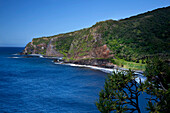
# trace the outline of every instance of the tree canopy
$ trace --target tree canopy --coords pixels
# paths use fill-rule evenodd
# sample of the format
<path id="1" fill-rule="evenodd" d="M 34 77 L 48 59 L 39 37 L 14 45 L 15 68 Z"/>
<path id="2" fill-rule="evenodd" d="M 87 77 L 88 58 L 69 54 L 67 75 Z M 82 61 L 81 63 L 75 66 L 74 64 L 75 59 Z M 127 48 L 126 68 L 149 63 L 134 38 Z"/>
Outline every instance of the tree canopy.
<path id="1" fill-rule="evenodd" d="M 163 61 L 159 58 L 155 58 L 153 59 L 148 61 L 148 63 L 145 71 L 143 75 L 147 77 L 147 79 L 143 84 L 142 82 L 138 83 L 135 80 L 136 76 L 131 70 L 124 72 L 126 71 L 120 72 L 113 72 L 113 74 L 108 75 L 108 76 L 105 82 L 104 89 L 101 90 L 98 101 L 97 100 L 96 105 L 99 111 L 103 113 L 108 113 L 112 111 L 115 112 L 132 112 L 137 111 L 138 113 L 142 112 L 140 110 L 138 96 L 139 96 L 141 92 L 145 92 L 151 96 L 148 98 L 143 98 L 148 101 L 148 105 L 146 108 L 149 112 L 153 113 L 157 113 L 161 112 L 162 113 L 166 113 L 170 112 L 169 107 L 170 109 L 170 82 L 169 75 L 170 77 L 169 65 L 167 62 Z"/>

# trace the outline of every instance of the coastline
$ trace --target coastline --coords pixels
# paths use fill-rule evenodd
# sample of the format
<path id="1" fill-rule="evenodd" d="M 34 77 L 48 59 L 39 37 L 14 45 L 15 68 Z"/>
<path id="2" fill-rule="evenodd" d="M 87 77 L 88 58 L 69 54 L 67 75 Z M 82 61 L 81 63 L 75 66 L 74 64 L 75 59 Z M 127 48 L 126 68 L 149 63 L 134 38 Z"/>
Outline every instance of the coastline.
<path id="1" fill-rule="evenodd" d="M 61 65 L 66 65 L 74 67 L 87 68 L 93 69 L 94 70 L 98 70 L 108 74 L 111 74 L 113 72 L 118 72 L 127 70 L 129 69 L 119 68 L 112 68 L 114 69 L 101 67 L 96 66 L 86 65 L 82 65 L 70 63 L 58 63 L 54 62 L 54 64 Z M 140 79 L 142 83 L 143 82 L 147 79 L 145 78 L 147 77 L 143 76 L 143 71 L 134 71 L 134 74 L 138 77 L 135 78 L 136 82 L 140 83 Z"/>
<path id="2" fill-rule="evenodd" d="M 50 57 L 44 56 L 40 54 L 31 54 L 26 56 L 31 57 L 29 56 L 34 57 L 45 58 L 54 60 L 52 62 L 57 65 L 66 65 L 74 67 L 89 68 L 94 70 L 98 70 L 105 73 L 110 74 L 114 72 L 116 72 L 125 71 L 129 69 L 118 67 L 118 66 L 110 68 L 101 66 L 88 65 L 82 64 L 84 65 L 80 64 L 79 65 L 76 61 L 76 65 L 74 62 L 66 62 L 59 57 Z M 147 77 L 143 76 L 143 71 L 141 70 L 132 70 L 137 77 L 137 78 L 134 79 L 139 83 L 140 79 L 141 81 L 142 82 L 143 82 L 147 79 L 145 78 Z"/>
<path id="3" fill-rule="evenodd" d="M 74 67 L 77 67 L 90 68 L 95 70 L 99 70 L 106 73 L 112 73 L 113 71 L 113 69 L 109 68 L 105 68 L 96 66 L 88 65 L 83 65 L 71 63 L 58 63 L 54 62 L 54 64 L 67 65 Z M 114 69 L 115 71 L 117 70 L 115 69 Z"/>

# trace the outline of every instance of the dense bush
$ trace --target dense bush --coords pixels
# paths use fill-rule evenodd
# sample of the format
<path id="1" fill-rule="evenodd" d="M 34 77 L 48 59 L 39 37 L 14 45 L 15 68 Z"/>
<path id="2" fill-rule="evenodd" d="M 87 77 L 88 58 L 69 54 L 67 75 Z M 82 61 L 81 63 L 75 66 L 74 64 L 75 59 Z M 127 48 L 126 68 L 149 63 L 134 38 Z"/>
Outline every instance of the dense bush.
<path id="1" fill-rule="evenodd" d="M 145 59 L 146 56 L 155 55 L 153 54 L 160 53 L 169 53 L 169 43 L 170 37 L 169 39 L 170 33 L 170 22 L 169 24 L 170 18 L 170 7 L 159 9 L 153 11 L 142 14 L 129 18 L 123 19 L 119 21 L 114 21 L 110 20 L 103 22 L 97 23 L 97 25 L 101 27 L 98 29 L 98 33 L 102 33 L 102 36 L 105 42 L 115 54 L 117 57 L 122 58 L 128 61 L 133 61 L 141 59 Z"/>
<path id="2" fill-rule="evenodd" d="M 170 104 L 169 106 L 170 100 L 170 78 L 169 80 L 170 72 L 169 65 L 166 61 L 162 61 L 162 59 L 158 58 L 153 58 L 155 59 L 150 59 L 148 63 L 147 62 L 146 70 L 144 74 L 147 78 L 145 82 L 143 83 L 140 81 L 138 84 L 135 80 L 135 74 L 131 71 L 130 70 L 126 72 L 114 72 L 108 76 L 108 77 L 105 82 L 104 89 L 100 92 L 98 101 L 96 103 L 98 110 L 102 112 L 102 113 L 117 112 L 121 112 L 119 113 L 126 112 L 132 112 L 137 111 L 138 113 L 142 112 L 140 110 L 138 97 L 140 93 L 141 92 L 145 92 L 151 96 L 148 98 L 142 98 L 147 100 L 148 101 L 148 105 L 146 108 L 149 112 L 154 113 L 169 113 L 170 111 Z"/>

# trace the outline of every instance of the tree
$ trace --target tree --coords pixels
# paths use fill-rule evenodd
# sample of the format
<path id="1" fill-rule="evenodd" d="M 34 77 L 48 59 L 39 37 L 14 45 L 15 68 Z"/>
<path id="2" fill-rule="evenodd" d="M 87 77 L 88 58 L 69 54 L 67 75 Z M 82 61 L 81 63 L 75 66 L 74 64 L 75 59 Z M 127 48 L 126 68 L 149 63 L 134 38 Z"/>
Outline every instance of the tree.
<path id="1" fill-rule="evenodd" d="M 103 113 L 108 113 L 112 111 L 121 112 L 126 112 L 124 111 L 132 112 L 137 111 L 140 113 L 140 110 L 138 102 L 138 98 L 140 91 L 138 91 L 139 84 L 135 81 L 135 77 L 134 73 L 130 70 L 128 71 L 117 72 L 113 72 L 113 74 L 109 75 L 105 82 L 104 89 L 105 90 L 101 90 L 100 95 L 98 102 L 96 102 L 96 105 L 99 111 Z"/>
<path id="2" fill-rule="evenodd" d="M 143 87 L 142 89 L 147 92 L 147 94 L 151 95 L 150 99 L 149 97 L 148 100 L 148 105 L 147 109 L 151 112 L 161 112 L 166 113 L 170 112 L 169 108 L 170 108 L 170 76 L 170 68 L 168 64 L 164 61 L 163 61 L 159 58 L 154 58 L 149 60 L 147 66 L 146 65 L 146 70 L 144 74 L 147 78 L 148 79 L 144 82 L 146 83 L 141 86 Z"/>
<path id="3" fill-rule="evenodd" d="M 145 98 L 148 99 L 148 103 L 147 110 L 152 113 L 160 113 L 158 112 L 165 113 L 169 113 L 170 104 L 170 69 L 169 64 L 159 58 L 155 58 L 149 60 L 147 65 L 144 74 L 147 78 L 145 82 L 143 83 L 137 83 L 135 80 L 135 76 L 131 70 L 124 72 L 126 71 L 120 72 L 113 72 L 113 74 L 109 75 L 105 83 L 104 90 L 100 91 L 100 96 L 98 102 L 96 103 L 97 107 L 100 111 L 104 113 L 108 113 L 112 111 L 119 112 L 126 112 L 124 111 L 131 112 L 137 111 L 140 113 L 140 110 L 138 102 L 138 98 L 139 94 L 143 91 L 150 95 L 150 98 Z"/>

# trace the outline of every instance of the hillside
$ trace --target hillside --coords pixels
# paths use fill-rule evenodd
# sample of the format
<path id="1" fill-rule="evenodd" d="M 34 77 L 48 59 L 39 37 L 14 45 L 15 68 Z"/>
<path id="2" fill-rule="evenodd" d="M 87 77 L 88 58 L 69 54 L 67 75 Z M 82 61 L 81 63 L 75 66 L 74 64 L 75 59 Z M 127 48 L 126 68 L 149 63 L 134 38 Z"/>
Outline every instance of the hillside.
<path id="1" fill-rule="evenodd" d="M 42 54 L 46 56 L 61 56 L 65 57 L 65 59 L 69 60 L 73 60 L 101 58 L 107 59 L 110 58 L 114 58 L 123 59 L 127 61 L 139 62 L 139 61 L 144 63 L 146 58 L 151 56 L 158 55 L 164 57 L 169 56 L 170 50 L 169 51 L 170 45 L 170 6 L 165 8 L 161 8 L 128 18 L 119 20 L 117 21 L 113 20 L 109 20 L 98 22 L 94 25 L 92 27 L 73 32 L 47 37 L 35 38 L 29 43 L 26 46 L 23 53 L 26 54 Z"/>

